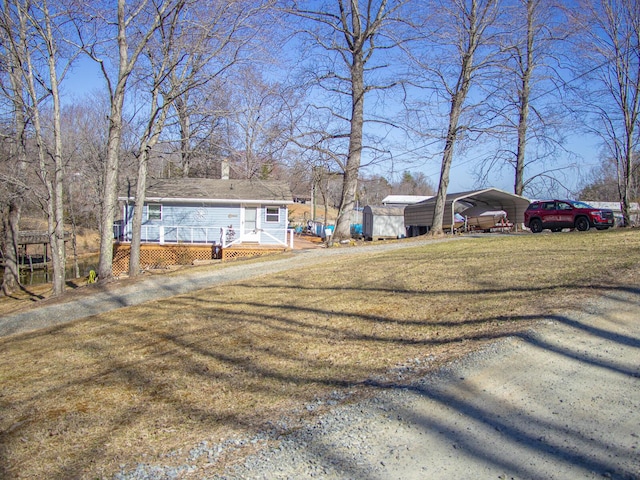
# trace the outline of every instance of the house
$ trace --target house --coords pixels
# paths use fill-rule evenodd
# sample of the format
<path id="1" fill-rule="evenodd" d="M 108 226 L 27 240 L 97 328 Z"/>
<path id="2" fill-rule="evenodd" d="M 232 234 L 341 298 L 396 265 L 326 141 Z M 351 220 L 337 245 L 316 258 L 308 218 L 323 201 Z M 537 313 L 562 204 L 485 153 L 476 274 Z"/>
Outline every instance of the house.
<path id="1" fill-rule="evenodd" d="M 404 206 L 364 206 L 363 213 L 362 234 L 364 238 L 369 240 L 391 238 L 402 238 L 406 236 L 404 216 Z"/>
<path id="2" fill-rule="evenodd" d="M 143 210 L 142 231 L 142 243 L 175 243 L 208 244 L 225 247 L 243 244 L 288 246 L 288 206 L 294 202 L 288 185 L 282 182 L 254 180 L 188 178 L 154 180 L 148 183 Z M 131 187 L 119 200 L 123 203 L 122 217 L 116 237 L 122 242 L 129 242 L 131 238 L 135 188 Z"/>
<path id="3" fill-rule="evenodd" d="M 443 228 L 454 230 L 460 224 L 464 224 L 465 211 L 475 211 L 484 210 L 491 213 L 504 212 L 509 222 L 516 226 L 524 223 L 524 213 L 530 202 L 526 198 L 494 188 L 449 194 L 446 196 L 443 220 Z M 420 235 L 426 233 L 431 229 L 435 209 L 436 197 L 421 202 L 406 206 L 404 210 L 404 220 L 410 236 Z"/>

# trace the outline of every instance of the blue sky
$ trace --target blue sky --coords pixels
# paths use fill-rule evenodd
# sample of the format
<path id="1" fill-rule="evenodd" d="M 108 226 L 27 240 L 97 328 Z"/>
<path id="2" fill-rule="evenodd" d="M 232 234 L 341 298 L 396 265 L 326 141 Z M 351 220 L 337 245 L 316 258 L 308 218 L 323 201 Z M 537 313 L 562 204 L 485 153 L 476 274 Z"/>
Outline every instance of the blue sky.
<path id="1" fill-rule="evenodd" d="M 579 189 L 582 181 L 590 169 L 599 165 L 600 153 L 597 138 L 579 134 L 575 134 L 568 138 L 565 148 L 570 152 L 561 154 L 557 159 L 558 164 L 580 163 L 580 168 L 573 171 L 568 175 L 565 184 L 571 190 Z M 64 99 L 68 102 L 81 99 L 95 91 L 104 91 L 106 87 L 102 76 L 95 63 L 85 58 L 80 58 L 69 76 L 62 85 Z M 457 151 L 451 169 L 449 192 L 454 192 L 470 190 L 478 187 L 473 172 L 482 157 L 478 150 L 469 149 L 465 151 Z M 394 168 L 394 173 L 399 176 L 405 171 L 420 172 L 427 176 L 435 187 L 439 180 L 441 156 L 433 150 L 420 159 L 405 165 L 401 161 L 393 165 L 387 164 L 363 170 L 365 174 L 380 174 L 390 179 L 390 171 Z M 499 188 L 509 192 L 513 191 L 513 170 L 504 168 L 502 172 L 495 171 L 491 176 L 487 186 Z M 407 152 L 396 148 L 393 153 L 396 158 L 408 157 Z M 560 196 L 569 196 L 568 192 L 560 191 L 555 193 Z M 544 196 L 546 191 L 539 194 Z"/>

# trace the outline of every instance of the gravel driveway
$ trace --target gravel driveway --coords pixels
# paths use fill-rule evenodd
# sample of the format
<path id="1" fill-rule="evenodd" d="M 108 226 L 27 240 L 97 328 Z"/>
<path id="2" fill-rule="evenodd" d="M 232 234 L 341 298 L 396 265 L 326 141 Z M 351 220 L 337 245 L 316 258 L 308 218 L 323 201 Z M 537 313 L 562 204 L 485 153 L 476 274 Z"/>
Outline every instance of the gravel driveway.
<path id="1" fill-rule="evenodd" d="M 370 384 L 370 398 L 350 404 L 337 397 L 323 400 L 330 412 L 290 434 L 276 438 L 276 448 L 261 448 L 256 455 L 212 478 L 188 465 L 170 467 L 142 464 L 136 470 L 118 473 L 116 479 L 214 478 L 219 479 L 467 479 L 594 479 L 599 478 L 640 479 L 640 288 L 613 291 L 588 303 L 580 312 L 569 312 L 549 319 L 527 335 L 499 342 L 405 388 Z M 113 309 L 264 274 L 316 264 L 331 256 L 367 254 L 416 244 L 392 243 L 360 249 L 336 249 L 299 252 L 289 258 L 272 259 L 259 264 L 239 264 L 194 275 L 153 277 L 126 288 L 111 287 L 94 295 L 0 318 L 0 336 L 35 329 Z M 273 445 L 273 432 L 265 432 L 254 439 L 235 439 L 221 445 L 200 444 L 190 447 L 193 461 L 205 455 L 214 462 L 218 452 L 248 442 L 258 445 Z"/>
<path id="2" fill-rule="evenodd" d="M 282 258 L 277 256 L 269 257 L 258 263 L 249 263 L 225 264 L 220 268 L 177 275 L 158 275 L 140 279 L 132 284 L 121 284 L 117 282 L 104 286 L 97 285 L 90 287 L 95 289 L 91 295 L 76 296 L 73 292 L 59 300 L 44 301 L 29 310 L 19 313 L 0 316 L 0 337 L 50 327 L 113 310 L 186 293 L 226 283 L 239 281 L 264 275 L 311 266 L 335 257 L 364 255 L 418 246 L 422 244 L 473 238 L 469 235 L 464 237 L 447 237 L 439 239 L 426 239 L 381 243 L 355 248 L 347 247 L 343 248 L 294 250 L 292 255 Z"/>
<path id="3" fill-rule="evenodd" d="M 229 470 L 217 479 L 447 479 L 640 479 L 640 290 L 617 293 L 591 301 L 584 311 L 551 318 L 528 336 L 500 342 L 406 388 L 380 388 L 372 398 L 354 405 L 338 406 L 314 423 L 282 439 L 278 447 L 250 458 L 242 465 Z"/>

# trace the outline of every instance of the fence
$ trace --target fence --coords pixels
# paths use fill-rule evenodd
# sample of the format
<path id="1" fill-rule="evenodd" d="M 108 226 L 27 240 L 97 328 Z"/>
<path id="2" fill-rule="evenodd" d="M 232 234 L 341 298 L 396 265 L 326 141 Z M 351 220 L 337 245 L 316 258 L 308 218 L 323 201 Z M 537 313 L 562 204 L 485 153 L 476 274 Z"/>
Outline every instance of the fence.
<path id="1" fill-rule="evenodd" d="M 171 265 L 191 265 L 196 260 L 209 260 L 222 258 L 222 250 L 219 246 L 213 245 L 163 245 L 143 244 L 140 249 L 140 268 L 144 270 L 147 269 L 154 269 L 165 268 Z M 112 270 L 114 276 L 118 276 L 128 272 L 129 268 L 130 248 L 130 244 L 115 244 L 114 248 Z"/>
<path id="2" fill-rule="evenodd" d="M 141 270 L 160 269 L 178 265 L 190 265 L 198 261 L 218 260 L 225 261 L 236 260 L 285 252 L 287 248 L 283 246 L 261 246 L 257 245 L 249 246 L 230 246 L 226 248 L 216 245 L 171 244 L 167 245 L 151 244 L 143 244 L 140 248 L 140 266 Z M 116 277 L 129 272 L 130 244 L 122 243 L 115 243 L 114 248 L 112 270 L 112 274 Z"/>
<path id="3" fill-rule="evenodd" d="M 171 244 L 197 244 L 218 245 L 224 248 L 232 245 L 236 245 L 248 240 L 244 235 L 239 235 L 233 228 L 176 226 L 165 226 L 143 225 L 141 229 L 141 241 L 146 243 Z M 274 244 L 293 247 L 294 231 L 290 230 L 285 231 L 285 242 L 277 238 L 270 232 L 261 229 L 253 232 L 262 235 L 273 240 Z M 132 236 L 130 227 L 125 226 L 117 222 L 114 226 L 114 238 L 121 242 L 131 242 Z"/>
<path id="4" fill-rule="evenodd" d="M 214 227 L 165 226 L 144 225 L 141 228 L 141 240 L 144 242 L 151 242 L 163 244 L 168 243 L 212 244 L 216 243 L 221 244 L 223 235 L 220 228 Z M 131 230 L 129 226 L 125 226 L 117 222 L 114 226 L 114 238 L 122 242 L 130 242 L 132 238 Z"/>

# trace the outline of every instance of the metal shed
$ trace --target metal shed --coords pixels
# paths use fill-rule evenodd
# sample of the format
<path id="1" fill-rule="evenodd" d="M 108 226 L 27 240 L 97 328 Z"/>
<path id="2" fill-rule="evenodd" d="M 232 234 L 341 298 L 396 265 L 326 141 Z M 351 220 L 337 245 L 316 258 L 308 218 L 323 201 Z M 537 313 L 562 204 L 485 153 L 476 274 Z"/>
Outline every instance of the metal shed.
<path id="1" fill-rule="evenodd" d="M 404 212 L 405 206 L 366 206 L 363 210 L 363 236 L 367 239 L 401 238 L 406 236 L 406 232 L 404 218 Z"/>
<path id="2" fill-rule="evenodd" d="M 530 202 L 526 198 L 494 188 L 448 194 L 446 198 L 443 222 L 443 226 L 449 226 L 453 230 L 455 214 L 459 213 L 464 215 L 464 211 L 470 208 L 482 206 L 490 210 L 504 210 L 507 214 L 509 221 L 516 225 L 522 224 L 524 220 L 524 213 Z M 406 206 L 404 212 L 404 220 L 407 228 L 424 233 L 432 227 L 436 201 L 435 197 L 418 203 Z"/>

